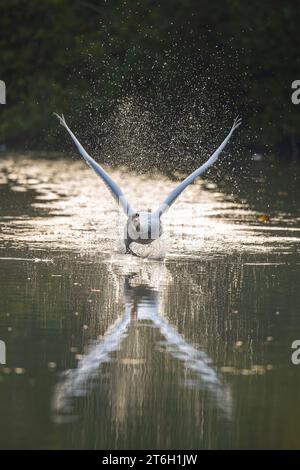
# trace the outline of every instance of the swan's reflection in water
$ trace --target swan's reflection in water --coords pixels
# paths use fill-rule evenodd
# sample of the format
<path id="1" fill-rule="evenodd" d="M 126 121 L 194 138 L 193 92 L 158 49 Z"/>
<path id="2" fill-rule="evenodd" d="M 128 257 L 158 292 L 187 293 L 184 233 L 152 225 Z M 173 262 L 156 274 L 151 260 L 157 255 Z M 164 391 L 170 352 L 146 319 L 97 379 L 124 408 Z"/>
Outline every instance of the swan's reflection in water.
<path id="1" fill-rule="evenodd" d="M 147 261 L 128 266 L 123 263 L 117 267 L 112 263 L 110 267 L 112 277 L 121 289 L 120 294 L 125 304 L 122 314 L 91 347 L 88 352 L 78 363 L 78 367 L 63 374 L 55 389 L 52 408 L 54 421 L 61 422 L 76 419 L 76 401 L 84 399 L 96 391 L 99 400 L 109 387 L 109 394 L 115 403 L 111 418 L 117 421 L 124 420 L 134 401 L 134 406 L 142 408 L 149 392 L 149 383 L 157 366 L 159 370 L 159 381 L 164 375 L 168 381 L 168 372 L 162 370 L 153 356 L 163 354 L 179 363 L 181 368 L 180 386 L 196 389 L 206 395 L 212 406 L 220 410 L 224 418 L 230 419 L 232 407 L 231 390 L 214 367 L 212 359 L 199 347 L 195 347 L 170 324 L 163 311 L 165 289 L 159 286 L 165 286 L 172 276 L 163 263 Z M 109 363 L 116 369 L 114 380 L 105 388 L 105 381 L 107 377 Z M 128 367 L 124 374 L 124 366 Z M 165 284 L 160 284 L 163 278 Z M 85 411 L 81 409 L 80 414 Z"/>

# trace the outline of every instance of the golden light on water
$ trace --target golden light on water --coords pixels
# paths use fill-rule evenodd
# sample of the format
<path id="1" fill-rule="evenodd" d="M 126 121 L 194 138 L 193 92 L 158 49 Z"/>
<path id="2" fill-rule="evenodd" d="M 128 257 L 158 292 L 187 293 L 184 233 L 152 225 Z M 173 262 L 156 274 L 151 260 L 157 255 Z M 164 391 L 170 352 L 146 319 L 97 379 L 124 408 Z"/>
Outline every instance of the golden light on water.
<path id="1" fill-rule="evenodd" d="M 101 253 L 122 252 L 122 234 L 124 219 L 106 187 L 100 179 L 82 162 L 69 159 L 39 160 L 37 165 L 35 160 L 30 158 L 22 159 L 12 157 L 2 160 L 0 169 L 2 186 L 9 184 L 10 197 L 16 200 L 16 208 L 20 200 L 20 211 L 15 214 L 2 215 L 3 228 L 1 234 L 2 242 L 12 240 L 39 248 L 83 250 L 91 250 Z M 202 179 L 185 190 L 176 203 L 163 218 L 164 234 L 161 241 L 146 247 L 136 246 L 138 252 L 144 256 L 173 258 L 190 256 L 195 257 L 235 250 L 254 252 L 262 251 L 267 252 L 269 248 L 287 249 L 300 241 L 299 228 L 295 225 L 283 225 L 275 220 L 270 224 L 259 223 L 258 215 L 244 202 L 239 201 L 228 195 L 218 191 L 215 185 L 204 184 Z M 109 168 L 108 171 L 121 187 L 131 203 L 138 210 L 155 209 L 177 184 L 160 174 L 139 175 L 124 169 L 115 169 Z M 27 216 L 29 208 L 32 216 Z M 27 209 L 22 212 L 22 207 Z"/>
<path id="2" fill-rule="evenodd" d="M 25 342 L 34 361 L 42 361 L 42 368 L 24 358 L 23 349 L 16 347 L 17 358 L 12 367 L 2 369 L 0 380 L 8 386 L 12 378 L 25 382 L 29 380 L 45 383 L 44 373 L 54 381 L 46 394 L 52 398 L 47 413 L 56 424 L 75 426 L 76 417 L 85 430 L 95 423 L 95 413 L 101 413 L 101 428 L 97 438 L 102 444 L 111 431 L 130 440 L 139 415 L 151 424 L 155 443 L 160 428 L 170 434 L 184 423 L 187 430 L 180 438 L 197 435 L 200 428 L 209 432 L 209 440 L 228 435 L 227 428 L 240 429 L 239 410 L 243 410 L 245 433 L 253 416 L 248 397 L 254 394 L 259 401 L 280 370 L 281 353 L 289 340 L 282 336 L 295 331 L 297 296 L 297 253 L 300 235 L 298 212 L 285 205 L 269 217 L 263 217 L 244 200 L 226 193 L 214 184 L 202 179 L 186 189 L 163 219 L 164 233 L 160 240 L 148 246 L 136 245 L 132 247 L 143 259 L 124 254 L 122 236 L 125 219 L 102 181 L 80 160 L 8 157 L 2 160 L 0 166 L 2 200 L 1 213 L 2 269 L 3 313 L 3 333 L 8 341 Z M 158 173 L 139 175 L 125 169 L 107 169 L 137 210 L 155 209 L 178 183 Z M 172 428 L 168 428 L 170 396 L 175 397 L 176 407 Z M 27 338 L 36 338 L 36 331 L 41 339 L 47 334 L 49 349 Z M 286 285 L 286 293 L 280 290 L 279 285 Z M 286 300 L 294 288 L 294 298 Z M 283 346 L 274 359 L 279 343 Z M 83 436 L 81 429 L 76 439 Z M 280 409 L 277 405 L 271 413 Z"/>

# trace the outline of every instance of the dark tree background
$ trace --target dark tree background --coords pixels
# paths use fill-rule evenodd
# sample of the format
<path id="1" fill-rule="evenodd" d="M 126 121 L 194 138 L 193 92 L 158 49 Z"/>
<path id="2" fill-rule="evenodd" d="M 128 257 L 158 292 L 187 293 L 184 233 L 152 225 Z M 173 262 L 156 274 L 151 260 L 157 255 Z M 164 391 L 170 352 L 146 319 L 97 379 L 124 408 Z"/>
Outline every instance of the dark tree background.
<path id="1" fill-rule="evenodd" d="M 101 148 L 104 155 L 117 154 L 128 151 L 150 152 L 158 161 L 165 152 L 181 154 L 189 146 L 189 155 L 213 133 L 218 141 L 230 124 L 235 114 L 241 114 L 246 125 L 243 144 L 254 150 L 267 149 L 283 157 L 293 155 L 296 159 L 300 146 L 299 108 L 291 103 L 291 83 L 300 77 L 299 58 L 300 42 L 298 29 L 300 24 L 300 3 L 269 0 L 247 2 L 239 0 L 165 0 L 160 2 L 152 0 L 87 0 L 0 0 L 0 78 L 7 83 L 7 104 L 0 107 L 0 142 L 10 148 L 16 148 L 53 150 L 61 148 L 62 136 L 52 115 L 53 111 L 64 112 L 74 128 L 89 136 L 91 146 Z"/>

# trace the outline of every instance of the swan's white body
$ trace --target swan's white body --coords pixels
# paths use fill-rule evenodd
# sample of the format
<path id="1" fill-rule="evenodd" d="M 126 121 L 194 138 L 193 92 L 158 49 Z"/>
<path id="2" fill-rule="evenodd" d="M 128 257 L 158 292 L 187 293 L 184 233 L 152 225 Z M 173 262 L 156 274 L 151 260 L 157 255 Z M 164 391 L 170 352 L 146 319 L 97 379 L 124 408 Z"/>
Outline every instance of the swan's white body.
<path id="1" fill-rule="evenodd" d="M 162 235 L 162 226 L 160 218 L 158 214 L 150 212 L 139 212 L 128 217 L 127 223 L 125 228 L 125 232 L 124 236 L 125 244 L 128 245 L 132 242 L 143 244 L 148 244 L 157 239 Z M 130 243 L 126 242 L 126 240 L 130 240 Z"/>
<path id="2" fill-rule="evenodd" d="M 126 248 L 126 252 L 134 254 L 130 249 L 130 244 L 134 242 L 142 244 L 148 244 L 159 238 L 162 233 L 162 229 L 161 216 L 165 213 L 187 186 L 191 184 L 197 178 L 210 168 L 217 160 L 228 142 L 235 129 L 240 126 L 241 120 L 237 117 L 229 133 L 222 143 L 207 161 L 190 175 L 176 187 L 159 207 L 155 212 L 136 212 L 129 203 L 120 187 L 116 184 L 108 174 L 85 150 L 67 125 L 63 115 L 61 116 L 55 113 L 60 122 L 67 130 L 80 153 L 89 166 L 99 175 L 110 190 L 113 196 L 128 217 L 127 222 L 125 227 L 124 240 Z"/>

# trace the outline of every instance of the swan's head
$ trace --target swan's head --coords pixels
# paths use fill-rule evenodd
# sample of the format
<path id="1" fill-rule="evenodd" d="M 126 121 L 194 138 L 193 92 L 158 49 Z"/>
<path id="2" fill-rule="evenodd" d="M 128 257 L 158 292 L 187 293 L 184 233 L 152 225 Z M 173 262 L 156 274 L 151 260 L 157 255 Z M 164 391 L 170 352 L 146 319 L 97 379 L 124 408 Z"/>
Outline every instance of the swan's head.
<path id="1" fill-rule="evenodd" d="M 137 212 L 129 216 L 127 224 L 127 235 L 130 239 L 139 243 L 149 243 L 154 240 L 159 238 L 162 232 L 161 224 L 159 218 L 156 214 L 149 212 Z"/>
<path id="2" fill-rule="evenodd" d="M 139 231 L 140 229 L 140 213 L 136 212 L 136 213 L 132 215 L 129 217 L 129 221 L 130 221 L 135 230 Z"/>

